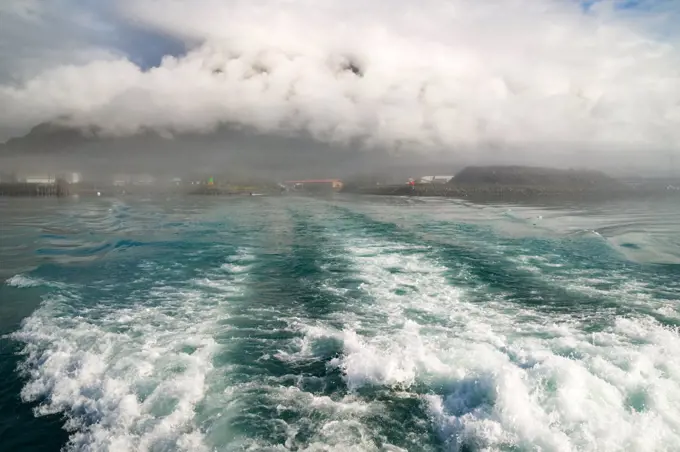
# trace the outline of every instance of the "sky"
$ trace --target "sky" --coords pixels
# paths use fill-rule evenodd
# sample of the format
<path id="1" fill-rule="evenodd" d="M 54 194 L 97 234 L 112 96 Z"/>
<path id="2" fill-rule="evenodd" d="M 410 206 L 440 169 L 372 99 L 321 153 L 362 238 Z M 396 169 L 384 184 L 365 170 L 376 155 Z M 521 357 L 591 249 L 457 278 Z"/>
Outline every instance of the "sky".
<path id="1" fill-rule="evenodd" d="M 567 159 L 576 162 L 620 162 L 665 165 L 680 152 L 680 2 L 673 0 L 243 0 L 2 0 L 0 8 L 0 141 L 22 134 L 40 122 L 59 120 L 75 127 L 97 126 L 108 136 L 129 136 L 150 129 L 169 137 L 185 133 L 212 134 L 220 124 L 242 125 L 266 134 L 305 134 L 318 141 L 370 150 L 408 149 L 417 153 L 445 153 L 487 156 L 490 160 L 511 161 L 517 154 L 544 162 Z"/>

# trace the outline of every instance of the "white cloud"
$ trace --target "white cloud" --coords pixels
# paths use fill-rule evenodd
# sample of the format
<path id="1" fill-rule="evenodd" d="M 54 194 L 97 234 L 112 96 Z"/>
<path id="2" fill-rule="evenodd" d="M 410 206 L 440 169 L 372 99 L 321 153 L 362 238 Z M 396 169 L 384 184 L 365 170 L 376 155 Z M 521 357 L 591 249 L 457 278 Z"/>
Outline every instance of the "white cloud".
<path id="1" fill-rule="evenodd" d="M 550 157 L 550 148 L 587 149 L 588 155 L 615 156 L 639 151 L 660 159 L 680 150 L 680 50 L 672 40 L 659 41 L 648 27 L 660 19 L 653 12 L 617 14 L 606 1 L 585 15 L 578 3 L 555 0 L 438 0 L 416 1 L 300 0 L 296 1 L 136 0 L 119 4 L 127 19 L 198 44 L 186 57 L 165 59 L 161 66 L 145 72 L 126 60 L 94 61 L 82 66 L 66 66 L 42 71 L 18 84 L 0 86 L 0 123 L 7 127 L 17 127 L 69 114 L 77 124 L 98 124 L 112 133 L 131 134 L 143 127 L 181 131 L 208 131 L 221 122 L 236 122 L 266 130 L 305 130 L 326 141 L 361 137 L 367 145 L 396 146 L 399 142 L 420 149 L 484 149 L 490 146 L 541 147 L 543 157 Z M 361 77 L 346 69 L 350 63 L 360 69 Z"/>

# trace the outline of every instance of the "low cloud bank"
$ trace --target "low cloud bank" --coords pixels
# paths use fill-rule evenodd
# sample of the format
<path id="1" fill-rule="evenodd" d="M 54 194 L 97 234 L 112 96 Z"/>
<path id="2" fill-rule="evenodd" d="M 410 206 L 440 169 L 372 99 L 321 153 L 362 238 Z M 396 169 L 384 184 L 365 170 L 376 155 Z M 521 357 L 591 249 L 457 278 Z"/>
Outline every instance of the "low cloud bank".
<path id="1" fill-rule="evenodd" d="M 503 159 L 523 148 L 545 161 L 568 154 L 576 161 L 643 158 L 661 165 L 680 150 L 680 51 L 672 37 L 658 38 L 648 27 L 669 11 L 619 12 L 614 2 L 597 2 L 588 9 L 578 2 L 551 0 L 449 0 L 366 2 L 355 0 L 295 1 L 139 0 L 119 3 L 118 13 L 130 22 L 185 41 L 191 48 L 185 56 L 166 57 L 159 66 L 146 71 L 126 58 L 96 58 L 85 64 L 53 66 L 16 82 L 0 84 L 0 124 L 9 130 L 59 118 L 73 126 L 97 125 L 105 134 L 126 136 L 150 129 L 169 135 L 187 132 L 213 132 L 221 123 L 241 124 L 266 133 L 303 132 L 325 142 L 357 142 L 363 148 L 406 149 L 423 152 L 499 153 Z"/>

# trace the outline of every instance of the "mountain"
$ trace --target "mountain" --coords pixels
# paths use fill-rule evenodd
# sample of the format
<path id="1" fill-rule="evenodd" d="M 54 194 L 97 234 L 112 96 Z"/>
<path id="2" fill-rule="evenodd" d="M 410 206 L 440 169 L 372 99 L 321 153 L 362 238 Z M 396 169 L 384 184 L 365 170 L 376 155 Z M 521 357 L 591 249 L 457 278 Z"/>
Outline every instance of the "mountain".
<path id="1" fill-rule="evenodd" d="M 458 173 L 450 183 L 459 186 L 485 186 L 538 188 L 552 190 L 605 190 L 622 189 L 625 185 L 620 181 L 611 177 L 600 171 L 580 169 L 564 169 L 524 166 L 469 166 Z"/>
<path id="2" fill-rule="evenodd" d="M 46 152 L 57 152 L 81 145 L 85 142 L 93 139 L 97 136 L 95 130 L 89 131 L 68 127 L 55 123 L 42 123 L 32 128 L 26 135 L 9 139 L 0 149 L 4 153 L 34 153 L 38 154 Z"/>
<path id="3" fill-rule="evenodd" d="M 251 173 L 276 179 L 289 178 L 318 178 L 343 177 L 360 169 L 382 167 L 391 156 L 381 150 L 363 151 L 351 144 L 327 144 L 303 134 L 263 133 L 231 125 L 224 125 L 213 132 L 204 134 L 192 133 L 178 134 L 172 137 L 164 137 L 154 131 L 145 131 L 134 136 L 114 137 L 103 135 L 95 128 L 80 129 L 66 126 L 59 122 L 39 124 L 24 136 L 11 139 L 0 147 L 0 164 L 5 167 L 45 172 L 45 168 L 62 171 L 79 171 L 85 174 L 109 174 L 115 172 L 145 172 L 169 174 L 184 174 L 196 172 L 226 172 Z"/>

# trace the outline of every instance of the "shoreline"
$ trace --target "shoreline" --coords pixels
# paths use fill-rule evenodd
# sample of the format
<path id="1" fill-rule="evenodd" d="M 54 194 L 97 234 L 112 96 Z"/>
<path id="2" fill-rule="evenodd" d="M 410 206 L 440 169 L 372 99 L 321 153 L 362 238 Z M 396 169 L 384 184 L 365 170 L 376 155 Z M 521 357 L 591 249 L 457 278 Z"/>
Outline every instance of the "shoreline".
<path id="1" fill-rule="evenodd" d="M 380 196 L 396 196 L 449 198 L 480 202 L 551 201 L 597 201 L 636 200 L 649 198 L 676 197 L 680 198 L 680 190 L 661 188 L 632 188 L 613 190 L 573 189 L 555 189 L 539 187 L 495 186 L 450 185 L 430 186 L 417 186 L 399 185 L 397 186 L 363 187 L 350 188 L 342 191 L 343 193 L 352 194 Z"/>
<path id="2" fill-rule="evenodd" d="M 680 190 L 674 187 L 670 188 L 653 186 L 600 189 L 559 189 L 548 187 L 528 187 L 501 185 L 463 185 L 451 184 L 411 186 L 404 184 L 367 187 L 348 187 L 332 193 L 349 195 L 426 198 L 444 198 L 455 199 L 477 203 L 532 203 L 599 202 L 672 198 L 680 199 Z M 205 188 L 190 190 L 139 190 L 121 191 L 108 188 L 72 190 L 62 190 L 47 194 L 36 195 L 32 190 L 12 194 L 0 192 L 0 198 L 44 199 L 49 198 L 56 199 L 102 197 L 153 196 L 230 197 L 273 196 L 277 197 L 294 195 L 301 196 L 317 196 L 323 193 L 307 192 L 287 193 L 273 190 L 269 187 L 252 187 L 253 191 L 214 187 L 210 189 Z"/>

